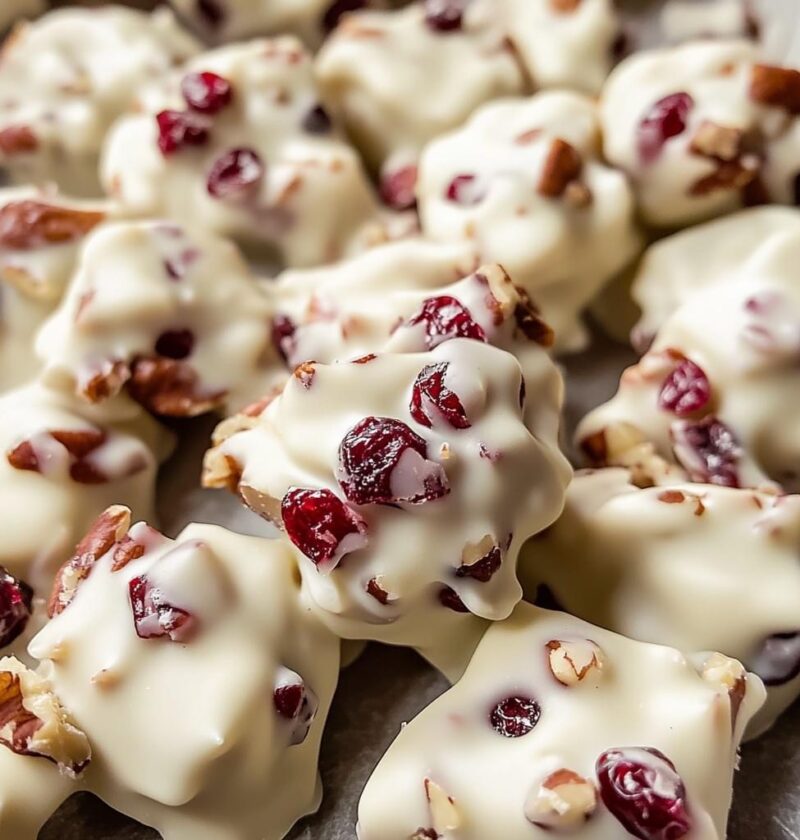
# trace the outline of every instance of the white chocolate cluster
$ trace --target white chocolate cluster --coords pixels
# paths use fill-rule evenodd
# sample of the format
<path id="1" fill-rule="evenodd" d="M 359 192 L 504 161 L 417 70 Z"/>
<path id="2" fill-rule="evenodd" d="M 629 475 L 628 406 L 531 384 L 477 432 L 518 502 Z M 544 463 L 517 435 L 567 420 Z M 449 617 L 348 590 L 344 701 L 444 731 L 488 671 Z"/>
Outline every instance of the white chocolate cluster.
<path id="1" fill-rule="evenodd" d="M 16 184 L 56 181 L 63 190 L 76 195 L 97 195 L 100 191 L 97 174 L 98 158 L 104 137 L 114 120 L 130 106 L 142 89 L 199 50 L 194 40 L 179 28 L 170 12 L 163 10 L 150 14 L 118 6 L 93 9 L 61 9 L 49 13 L 36 22 L 18 27 L 4 47 L 0 78 L 0 168 L 6 170 Z"/>
<path id="2" fill-rule="evenodd" d="M 119 120 L 107 137 L 101 169 L 105 189 L 127 212 L 165 217 L 235 239 L 252 250 L 273 257 L 290 266 L 308 266 L 335 261 L 377 235 L 382 228 L 378 203 L 359 158 L 322 107 L 312 76 L 311 57 L 297 40 L 289 36 L 232 45 L 198 56 L 162 85 L 149 89 L 141 99 L 137 111 Z"/>
<path id="3" fill-rule="evenodd" d="M 448 675 L 458 675 L 487 620 L 506 618 L 522 595 L 516 575 L 516 559 L 522 543 L 557 518 L 571 471 L 557 447 L 557 415 L 560 402 L 560 378 L 543 351 L 536 376 L 508 353 L 475 339 L 454 338 L 425 353 L 383 354 L 331 365 L 308 363 L 299 366 L 282 391 L 257 417 L 244 415 L 223 424 L 206 459 L 205 484 L 237 491 L 248 506 L 280 528 L 298 548 L 300 567 L 313 606 L 324 622 L 343 638 L 372 639 L 415 647 Z M 531 413 L 525 409 L 527 401 L 538 405 Z"/>
<path id="4" fill-rule="evenodd" d="M 520 561 L 520 578 L 529 601 L 545 594 L 573 615 L 626 636 L 687 651 L 717 650 L 737 659 L 762 678 L 768 688 L 768 702 L 755 721 L 755 729 L 764 730 L 800 693 L 800 498 L 704 484 L 680 484 L 640 489 L 631 484 L 627 470 L 608 469 L 577 475 L 568 490 L 565 512 L 552 528 L 526 545 Z"/>
<path id="5" fill-rule="evenodd" d="M 625 176 L 601 162 L 597 108 L 590 99 L 568 92 L 545 92 L 528 99 L 506 100 L 481 107 L 464 127 L 429 144 L 421 157 L 417 190 L 423 233 L 437 241 L 469 241 L 483 260 L 500 262 L 519 285 L 527 290 L 555 331 L 557 350 L 576 349 L 586 341 L 579 314 L 604 283 L 631 261 L 641 247 L 634 219 L 634 198 Z"/>
<path id="6" fill-rule="evenodd" d="M 38 333 L 36 348 L 45 366 L 45 376 L 67 378 L 77 393 L 89 403 L 100 404 L 124 390 L 154 414 L 170 416 L 194 416 L 229 405 L 232 410 L 247 404 L 260 389 L 263 374 L 273 358 L 268 304 L 237 248 L 230 242 L 165 221 L 110 223 L 87 241 L 71 283 L 59 308 Z"/>
<path id="7" fill-rule="evenodd" d="M 494 4 L 479 0 L 447 14 L 447 3 L 416 2 L 401 10 L 361 12 L 348 17 L 325 44 L 316 61 L 316 71 L 324 97 L 344 119 L 349 135 L 354 139 L 371 168 L 382 175 L 382 192 L 385 202 L 402 210 L 414 201 L 415 162 L 422 148 L 437 136 L 460 126 L 478 106 L 490 100 L 525 92 L 525 80 L 507 40 Z"/>
<path id="8" fill-rule="evenodd" d="M 470 840 L 500 837 L 510 840 L 541 840 L 566 832 L 577 838 L 666 837 L 720 840 L 724 838 L 738 745 L 746 724 L 763 701 L 764 687 L 736 661 L 710 653 L 688 659 L 676 650 L 629 640 L 564 614 L 520 604 L 509 619 L 488 629 L 462 680 L 402 730 L 367 784 L 359 805 L 358 840 L 424 840 L 452 836 Z"/>
<path id="9" fill-rule="evenodd" d="M 677 227 L 715 217 L 749 205 L 766 203 L 791 204 L 796 201 L 797 147 L 800 142 L 800 71 L 761 64 L 757 46 L 745 40 L 708 40 L 634 54 L 619 65 L 603 88 L 601 108 L 606 158 L 631 176 L 641 214 L 646 222 L 657 227 Z"/>
<path id="10" fill-rule="evenodd" d="M 291 551 L 278 542 L 245 537 L 208 525 L 190 525 L 173 542 L 141 521 L 131 527 L 130 511 L 117 505 L 97 520 L 60 575 L 50 604 L 54 617 L 30 645 L 61 701 L 90 740 L 94 756 L 81 784 L 118 810 L 158 830 L 166 840 L 192 840 L 227 837 L 257 837 L 279 840 L 301 816 L 317 809 L 321 794 L 317 763 L 321 735 L 338 674 L 339 642 L 314 619 L 303 602 Z"/>
<path id="11" fill-rule="evenodd" d="M 800 446 L 796 418 L 800 417 L 797 358 L 800 347 L 800 291 L 795 278 L 800 252 L 800 233 L 796 230 L 773 235 L 744 262 L 714 284 L 699 287 L 659 328 L 651 348 L 638 364 L 624 371 L 616 396 L 592 412 L 580 423 L 577 438 L 590 463 L 596 466 L 617 465 L 634 468 L 636 484 L 664 483 L 677 477 L 728 486 L 784 488 L 794 492 L 800 485 Z"/>

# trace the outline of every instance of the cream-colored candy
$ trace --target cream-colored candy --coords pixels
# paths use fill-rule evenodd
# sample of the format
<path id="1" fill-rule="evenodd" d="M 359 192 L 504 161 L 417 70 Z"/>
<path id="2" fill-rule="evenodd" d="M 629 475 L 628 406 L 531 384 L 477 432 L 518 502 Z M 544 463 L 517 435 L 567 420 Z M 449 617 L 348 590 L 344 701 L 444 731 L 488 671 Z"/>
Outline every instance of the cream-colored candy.
<path id="1" fill-rule="evenodd" d="M 413 200 L 413 166 L 423 146 L 434 138 L 461 125 L 479 105 L 490 100 L 524 92 L 524 80 L 499 23 L 496 6 L 481 0 L 466 7 L 461 25 L 446 31 L 428 23 L 425 4 L 417 2 L 402 10 L 365 12 L 349 16 L 328 40 L 317 58 L 316 70 L 324 96 L 344 118 L 347 128 L 373 170 L 382 172 L 386 199 L 399 189 L 400 170 L 410 166 L 407 185 L 402 194 Z M 398 192 L 392 201 L 402 205 Z"/>
<path id="2" fill-rule="evenodd" d="M 677 650 L 632 641 L 566 615 L 520 604 L 508 620 L 490 627 L 461 681 L 403 728 L 370 779 L 359 803 L 359 840 L 427 839 L 442 836 L 470 840 L 500 837 L 510 840 L 544 840 L 557 831 L 592 840 L 655 835 L 634 832 L 601 779 L 613 758 L 600 761 L 611 750 L 646 769 L 629 775 L 630 786 L 617 792 L 626 802 L 625 812 L 660 827 L 669 826 L 670 836 L 707 840 L 724 840 L 739 740 L 749 720 L 763 701 L 764 689 L 757 677 L 744 674 L 732 692 L 721 673 L 718 658 L 707 668 L 708 655 L 688 659 Z M 587 639 L 602 652 L 606 667 L 567 687 L 550 670 L 548 653 L 555 644 L 587 644 Z M 646 787 L 637 798 L 635 784 Z"/>
<path id="3" fill-rule="evenodd" d="M 122 222 L 107 226 L 88 240 L 73 279 L 59 309 L 38 333 L 36 348 L 46 367 L 45 376 L 67 376 L 83 399 L 99 404 L 125 387 L 131 395 L 154 413 L 173 416 L 192 416 L 227 405 L 235 410 L 259 393 L 263 372 L 273 356 L 270 335 L 268 304 L 238 250 L 232 243 L 164 221 Z"/>
<path id="4" fill-rule="evenodd" d="M 677 227 L 721 215 L 753 202 L 791 204 L 794 200 L 794 180 L 800 161 L 798 153 L 800 78 L 796 70 L 760 66 L 758 48 L 748 41 L 696 41 L 679 46 L 638 53 L 624 61 L 611 75 L 603 90 L 601 107 L 606 157 L 631 175 L 642 216 L 652 226 Z M 679 93 L 681 100 L 669 99 Z"/>
<path id="5" fill-rule="evenodd" d="M 190 525 L 172 542 L 142 522 L 131 527 L 126 510 L 117 508 L 92 531 L 94 561 L 74 592 L 60 602 L 60 611 L 30 644 L 59 696 L 91 740 L 94 755 L 83 784 L 116 809 L 156 828 L 166 840 L 226 840 L 230 838 L 280 840 L 296 820 L 317 808 L 322 794 L 316 768 L 321 735 L 338 675 L 339 642 L 315 621 L 303 601 L 292 553 L 280 542 L 240 536 L 211 525 Z"/>
<path id="6" fill-rule="evenodd" d="M 102 164 L 102 179 L 109 192 L 127 211 L 142 215 L 160 215 L 229 236 L 254 249 L 270 252 L 290 266 L 307 266 L 334 261 L 373 235 L 379 226 L 377 201 L 357 154 L 321 109 L 312 76 L 311 58 L 295 38 L 285 37 L 228 46 L 199 56 L 163 86 L 146 91 L 139 111 L 119 120 L 107 139 Z M 181 82 L 189 72 L 213 72 L 230 83 L 231 101 L 209 114 L 186 113 L 187 104 L 181 92 Z M 179 119 L 191 119 L 207 132 L 206 139 L 161 152 L 156 116 L 166 108 L 180 113 Z"/>
<path id="7" fill-rule="evenodd" d="M 610 70 L 613 62 L 614 45 L 620 31 L 620 25 L 612 0 L 500 0 L 490 5 L 494 8 L 498 7 L 508 30 L 508 35 L 528 73 L 537 87 L 574 89 L 590 93 L 597 93 Z"/>
<path id="8" fill-rule="evenodd" d="M 764 730 L 800 692 L 800 566 L 797 546 L 800 535 L 800 496 L 776 497 L 752 491 L 700 484 L 676 484 L 639 490 L 631 484 L 626 470 L 610 469 L 576 476 L 568 491 L 566 509 L 554 527 L 525 546 L 520 563 L 520 575 L 527 598 L 534 600 L 539 586 L 546 586 L 557 603 L 572 614 L 629 637 L 691 651 L 717 650 L 742 661 L 750 670 L 760 674 L 768 686 L 768 702 L 755 721 L 755 729 Z"/>
<path id="9" fill-rule="evenodd" d="M 675 464 L 692 480 L 747 487 L 775 487 L 774 481 L 791 491 L 800 487 L 800 443 L 796 420 L 800 413 L 797 355 L 800 350 L 800 293 L 796 281 L 796 267 L 800 258 L 800 234 L 787 231 L 771 237 L 731 275 L 695 292 L 661 326 L 650 350 L 639 363 L 623 373 L 617 395 L 588 415 L 579 426 L 577 437 L 593 465 L 632 465 L 648 459 L 662 466 L 644 468 L 636 483 L 665 483 L 651 472 L 668 471 L 667 480 L 676 480 Z"/>
<path id="10" fill-rule="evenodd" d="M 633 217 L 633 197 L 624 175 L 599 161 L 599 129 L 596 108 L 588 98 L 565 92 L 548 92 L 527 99 L 507 100 L 481 107 L 464 127 L 431 143 L 425 149 L 419 166 L 418 196 L 423 233 L 437 241 L 470 241 L 484 261 L 500 262 L 519 285 L 525 288 L 542 308 L 546 320 L 555 328 L 558 349 L 573 349 L 583 344 L 586 338 L 578 316 L 602 285 L 635 256 L 641 243 Z"/>
<path id="11" fill-rule="evenodd" d="M 97 175 L 98 158 L 102 141 L 112 122 L 128 108 L 142 87 L 198 51 L 195 41 L 179 28 L 170 12 L 162 10 L 151 15 L 114 5 L 103 9 L 64 9 L 50 12 L 35 23 L 20 27 L 4 50 L 0 78 L 0 163 L 17 183 L 56 181 L 62 189 L 77 195 L 97 195 L 100 191 Z"/>
<path id="12" fill-rule="evenodd" d="M 93 519 L 110 503 L 125 502 L 141 516 L 150 516 L 154 500 L 156 469 L 169 452 L 168 435 L 135 404 L 121 397 L 111 402 L 101 413 L 64 392 L 36 383 L 6 393 L 0 400 L 0 531 L 4 536 L 0 550 L 0 565 L 30 584 L 40 598 L 48 595 L 54 574 Z"/>
<path id="13" fill-rule="evenodd" d="M 4 0 L 3 6 L 0 10 L 0 32 L 6 29 L 12 24 L 19 21 L 21 19 L 33 17 L 41 13 L 44 8 L 44 3 L 40 0 Z"/>
<path id="14" fill-rule="evenodd" d="M 486 621 L 505 618 L 521 596 L 515 570 L 518 550 L 526 538 L 548 526 L 559 513 L 570 470 L 557 447 L 557 413 L 561 395 L 558 373 L 542 351 L 538 374 L 526 376 L 527 401 L 537 405 L 524 424 L 521 402 L 522 369 L 512 354 L 475 340 L 453 339 L 426 353 L 386 354 L 351 363 L 301 365 L 279 396 L 260 414 L 220 428 L 216 447 L 206 456 L 206 485 L 236 489 L 251 508 L 283 529 L 301 551 L 300 566 L 314 608 L 330 628 L 343 638 L 370 639 L 416 647 L 449 676 L 458 675 Z"/>

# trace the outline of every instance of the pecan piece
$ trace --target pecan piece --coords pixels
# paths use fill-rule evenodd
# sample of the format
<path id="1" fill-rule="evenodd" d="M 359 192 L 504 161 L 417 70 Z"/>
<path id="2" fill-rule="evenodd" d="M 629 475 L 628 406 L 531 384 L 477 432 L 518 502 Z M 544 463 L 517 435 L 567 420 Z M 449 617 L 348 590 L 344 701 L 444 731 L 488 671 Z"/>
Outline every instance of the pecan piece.
<path id="1" fill-rule="evenodd" d="M 755 157 L 747 156 L 736 160 L 721 162 L 717 169 L 710 174 L 699 179 L 693 183 L 689 190 L 689 194 L 693 196 L 705 196 L 717 190 L 744 189 L 759 176 L 760 162 Z"/>
<path id="2" fill-rule="evenodd" d="M 581 4 L 582 0 L 550 0 L 550 7 L 554 12 L 563 14 L 575 12 Z"/>
<path id="3" fill-rule="evenodd" d="M 10 249 L 27 250 L 50 245 L 57 245 L 73 242 L 83 237 L 104 219 L 104 213 L 60 207 L 33 200 L 11 201 L 0 209 L 0 245 Z"/>
<path id="4" fill-rule="evenodd" d="M 26 126 L 10 126 L 0 131 L 0 153 L 11 156 L 33 152 L 37 150 L 39 144 L 38 139 L 32 130 Z"/>
<path id="5" fill-rule="evenodd" d="M 755 101 L 764 105 L 782 108 L 795 116 L 800 114 L 800 72 L 796 69 L 757 64 L 753 66 L 750 88 L 750 97 Z"/>
<path id="6" fill-rule="evenodd" d="M 194 417 L 219 408 L 223 404 L 226 394 L 224 390 L 203 394 L 198 387 L 198 375 L 192 366 L 181 360 L 159 357 L 155 358 L 141 358 L 135 361 L 132 367 L 132 374 L 128 384 L 130 395 L 149 410 L 158 415 L 177 417 Z"/>
<path id="7" fill-rule="evenodd" d="M 539 310 L 525 290 L 520 287 L 516 287 L 519 295 L 519 302 L 516 307 L 514 314 L 517 327 L 527 338 L 545 347 L 552 347 L 556 338 L 553 330 L 540 316 Z"/>
<path id="8" fill-rule="evenodd" d="M 537 188 L 538 192 L 542 195 L 549 198 L 560 198 L 565 192 L 569 184 L 579 179 L 583 166 L 583 161 L 577 150 L 571 144 L 557 137 L 552 141 Z"/>
<path id="9" fill-rule="evenodd" d="M 708 120 L 704 120 L 695 133 L 690 144 L 690 151 L 695 154 L 724 161 L 733 161 L 738 158 L 742 150 L 743 133 L 740 129 L 720 125 Z"/>

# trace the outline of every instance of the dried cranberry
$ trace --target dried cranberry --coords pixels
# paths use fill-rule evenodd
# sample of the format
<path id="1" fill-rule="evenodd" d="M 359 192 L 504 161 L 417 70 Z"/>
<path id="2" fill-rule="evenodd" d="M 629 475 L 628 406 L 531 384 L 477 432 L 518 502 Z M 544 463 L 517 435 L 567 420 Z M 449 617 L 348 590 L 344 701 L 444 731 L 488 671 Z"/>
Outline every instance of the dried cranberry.
<path id="1" fill-rule="evenodd" d="M 445 32 L 461 29 L 465 8 L 465 0 L 425 0 L 425 19 L 427 24 L 432 30 Z"/>
<path id="2" fill-rule="evenodd" d="M 671 430 L 674 452 L 678 461 L 689 473 L 692 480 L 731 487 L 740 487 L 737 466 L 742 453 L 741 447 L 730 429 L 723 423 L 711 415 L 696 422 L 684 421 L 674 424 Z"/>
<path id="3" fill-rule="evenodd" d="M 230 104 L 233 98 L 233 90 L 229 81 L 216 73 L 207 71 L 203 72 L 191 72 L 184 76 L 181 83 L 181 92 L 188 105 L 192 110 L 210 115 L 215 114 Z"/>
<path id="4" fill-rule="evenodd" d="M 447 295 L 426 299 L 423 303 L 421 309 L 406 322 L 406 326 L 414 326 L 421 323 L 425 325 L 425 347 L 430 350 L 448 340 L 458 338 L 468 338 L 486 342 L 486 335 L 482 327 L 474 321 L 468 309 L 457 299 Z"/>
<path id="5" fill-rule="evenodd" d="M 602 801 L 611 813 L 631 835 L 642 840 L 679 840 L 691 831 L 691 822 L 687 811 L 685 787 L 672 762 L 655 748 L 625 748 L 608 750 L 599 757 L 596 767 Z"/>
<path id="6" fill-rule="evenodd" d="M 207 190 L 212 197 L 219 199 L 245 196 L 252 192 L 262 179 L 265 171 L 261 158 L 254 150 L 247 148 L 234 148 L 220 156 L 214 163 L 209 172 L 207 180 Z"/>
<path id="7" fill-rule="evenodd" d="M 303 129 L 312 134 L 328 134 L 332 129 L 332 121 L 330 116 L 326 109 L 321 105 L 317 104 L 308 111 L 303 120 L 302 125 Z"/>
<path id="8" fill-rule="evenodd" d="M 322 24 L 324 32 L 330 32 L 338 25 L 342 16 L 349 12 L 356 11 L 363 8 L 367 5 L 366 0 L 334 0 L 323 15 Z"/>
<path id="9" fill-rule="evenodd" d="M 659 157 L 666 141 L 683 133 L 687 126 L 688 117 L 694 105 L 694 101 L 688 93 L 678 92 L 658 100 L 641 120 L 638 130 L 638 149 L 641 160 L 645 163 L 652 163 Z"/>
<path id="10" fill-rule="evenodd" d="M 198 15 L 211 27 L 218 27 L 224 21 L 225 15 L 223 9 L 218 0 L 195 0 L 195 8 Z"/>
<path id="11" fill-rule="evenodd" d="M 191 355 L 194 345 L 194 334 L 188 329 L 180 330 L 169 330 L 162 333 L 158 338 L 155 344 L 155 352 L 160 356 L 177 360 L 185 359 Z"/>
<path id="12" fill-rule="evenodd" d="M 299 713 L 302 707 L 305 696 L 304 684 L 300 683 L 294 683 L 288 685 L 280 686 L 275 689 L 273 697 L 275 707 L 279 715 L 290 720 L 296 717 Z"/>
<path id="13" fill-rule="evenodd" d="M 446 200 L 465 206 L 473 206 L 479 204 L 485 197 L 486 191 L 484 186 L 475 175 L 467 174 L 462 174 L 454 177 L 447 187 L 445 193 Z"/>
<path id="14" fill-rule="evenodd" d="M 438 596 L 440 603 L 445 607 L 455 612 L 462 613 L 469 613 L 469 610 L 460 597 L 450 586 L 444 586 L 439 591 Z"/>
<path id="15" fill-rule="evenodd" d="M 749 669 L 759 676 L 767 686 L 777 686 L 782 685 L 800 676 L 800 632 L 774 634 L 764 641 L 759 652 L 753 661 L 749 663 Z"/>
<path id="16" fill-rule="evenodd" d="M 410 411 L 413 418 L 422 425 L 430 428 L 437 422 L 443 420 L 455 429 L 469 429 L 471 425 L 458 395 L 447 387 L 445 380 L 449 366 L 448 361 L 435 364 L 426 366 L 419 374 L 413 387 Z"/>
<path id="17" fill-rule="evenodd" d="M 151 584 L 146 575 L 133 577 L 129 582 L 129 593 L 136 633 L 142 639 L 166 637 L 176 642 L 187 642 L 197 629 L 197 622 L 190 613 L 167 602 L 161 590 Z"/>
<path id="18" fill-rule="evenodd" d="M 711 399 L 711 385 L 704 371 L 696 364 L 688 359 L 683 359 L 663 382 L 658 399 L 659 408 L 669 411 L 680 417 L 692 414 L 706 407 Z"/>
<path id="19" fill-rule="evenodd" d="M 291 318 L 286 315 L 278 314 L 273 318 L 272 325 L 272 343 L 278 353 L 287 364 L 289 359 L 293 355 L 295 342 L 294 338 L 297 327 Z"/>
<path id="20" fill-rule="evenodd" d="M 541 714 L 541 709 L 539 705 L 534 699 L 524 696 L 510 696 L 499 702 L 492 710 L 489 717 L 490 723 L 494 730 L 503 736 L 509 738 L 517 738 L 528 734 L 538 724 Z"/>
<path id="21" fill-rule="evenodd" d="M 387 605 L 389 600 L 389 594 L 378 582 L 376 578 L 371 578 L 367 583 L 365 588 L 367 593 L 381 604 L 383 605 Z"/>
<path id="22" fill-rule="evenodd" d="M 347 432 L 339 447 L 339 480 L 348 499 L 355 504 L 388 503 L 404 502 L 414 504 L 435 500 L 450 493 L 447 477 L 441 465 L 427 459 L 427 443 L 402 422 L 392 418 L 370 416 L 363 419 Z"/>
<path id="23" fill-rule="evenodd" d="M 281 508 L 282 518 L 287 537 L 318 567 L 323 567 L 327 570 L 335 568 L 344 556 L 364 547 L 367 542 L 367 525 L 361 516 L 329 490 L 293 488 L 283 497 Z"/>
<path id="24" fill-rule="evenodd" d="M 156 119 L 158 131 L 158 146 L 161 152 L 166 156 L 173 154 L 188 146 L 200 146 L 206 144 L 209 138 L 209 133 L 207 121 L 199 116 L 188 112 L 173 110 L 163 110 L 157 114 Z"/>
<path id="25" fill-rule="evenodd" d="M 413 209 L 417 203 L 416 194 L 417 168 L 414 164 L 386 173 L 381 179 L 379 189 L 380 197 L 383 203 L 392 209 L 400 211 Z"/>
<path id="26" fill-rule="evenodd" d="M 23 581 L 12 576 L 4 567 L 0 566 L 0 647 L 4 647 L 12 642 L 23 633 L 32 614 L 33 589 Z"/>
<path id="27" fill-rule="evenodd" d="M 470 577 L 482 583 L 488 582 L 499 569 L 502 563 L 502 552 L 500 546 L 494 546 L 489 552 L 475 562 L 469 565 L 461 565 L 456 571 L 457 577 Z"/>

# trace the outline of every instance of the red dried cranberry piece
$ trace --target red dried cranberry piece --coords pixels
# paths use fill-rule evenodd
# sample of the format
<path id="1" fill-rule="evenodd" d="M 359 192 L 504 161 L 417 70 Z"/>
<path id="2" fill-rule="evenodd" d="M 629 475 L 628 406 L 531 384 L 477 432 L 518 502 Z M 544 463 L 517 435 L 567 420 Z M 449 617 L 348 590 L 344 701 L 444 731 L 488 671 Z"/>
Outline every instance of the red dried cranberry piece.
<path id="1" fill-rule="evenodd" d="M 163 110 L 157 114 L 156 119 L 158 130 L 158 146 L 163 155 L 167 156 L 175 153 L 187 146 L 200 146 L 205 144 L 209 138 L 208 123 L 201 117 L 188 112 L 173 110 Z"/>
<path id="2" fill-rule="evenodd" d="M 321 105 L 317 104 L 308 111 L 303 120 L 302 125 L 303 129 L 312 134 L 328 134 L 332 129 L 332 121 L 330 116 L 326 109 Z"/>
<path id="3" fill-rule="evenodd" d="M 470 565 L 461 565 L 456 571 L 457 577 L 470 577 L 479 582 L 487 583 L 499 569 L 502 563 L 502 552 L 500 546 L 494 546 L 489 552 L 474 563 Z"/>
<path id="4" fill-rule="evenodd" d="M 133 577 L 129 582 L 129 594 L 133 615 L 135 629 L 138 636 L 143 639 L 166 637 L 175 642 L 187 642 L 197 629 L 197 621 L 190 613 L 167 602 L 161 590 L 151 584 L 146 575 Z"/>
<path id="5" fill-rule="evenodd" d="M 469 610 L 460 597 L 450 586 L 445 586 L 438 592 L 438 597 L 441 604 L 445 607 L 455 612 L 462 613 L 469 613 Z"/>
<path id="6" fill-rule="evenodd" d="M 205 22 L 209 26 L 214 28 L 219 26 L 223 23 L 225 16 L 223 9 L 218 0 L 195 0 L 195 8 L 197 13 Z"/>
<path id="7" fill-rule="evenodd" d="M 367 583 L 365 588 L 367 593 L 381 604 L 385 606 L 389 601 L 389 594 L 378 582 L 376 578 L 371 578 Z"/>
<path id="8" fill-rule="evenodd" d="M 427 443 L 402 422 L 392 418 L 369 416 L 357 423 L 344 437 L 339 447 L 339 481 L 348 499 L 355 504 L 390 503 L 404 502 L 414 504 L 435 500 L 448 494 L 450 490 L 445 472 L 440 464 L 427 459 Z"/>
<path id="9" fill-rule="evenodd" d="M 367 4 L 366 0 L 334 0 L 323 15 L 322 24 L 323 30 L 327 33 L 333 30 L 339 23 L 342 16 L 349 12 L 356 11 L 365 7 Z"/>
<path id="10" fill-rule="evenodd" d="M 760 650 L 752 662 L 748 663 L 749 669 L 759 676 L 767 686 L 780 686 L 800 676 L 800 631 L 796 632 L 781 633 L 770 636 L 763 643 Z"/>
<path id="11" fill-rule="evenodd" d="M 291 318 L 286 315 L 278 314 L 273 318 L 272 325 L 272 341 L 273 345 L 283 361 L 287 363 L 294 351 L 295 340 L 294 339 L 297 327 Z"/>
<path id="12" fill-rule="evenodd" d="M 606 807 L 629 833 L 640 840 L 679 840 L 691 831 L 691 822 L 687 811 L 685 787 L 672 762 L 655 748 L 623 748 L 605 751 L 597 760 L 596 767 L 601 797 Z"/>
<path id="13" fill-rule="evenodd" d="M 166 331 L 159 336 L 155 344 L 155 352 L 160 356 L 177 360 L 185 359 L 191 355 L 194 345 L 194 334 L 188 329 L 172 330 Z"/>
<path id="14" fill-rule="evenodd" d="M 233 98 L 233 90 L 229 81 L 216 73 L 206 71 L 204 72 L 191 72 L 184 76 L 181 83 L 181 92 L 188 105 L 192 110 L 202 113 L 212 115 L 217 113 L 230 104 Z"/>
<path id="15" fill-rule="evenodd" d="M 462 174 L 454 177 L 447 187 L 445 193 L 446 200 L 465 206 L 473 206 L 478 204 L 486 197 L 486 191 L 484 186 L 475 175 L 467 174 Z"/>
<path id="16" fill-rule="evenodd" d="M 683 133 L 687 127 L 688 117 L 694 105 L 694 101 L 688 93 L 678 92 L 665 97 L 654 103 L 641 121 L 638 128 L 638 150 L 640 158 L 644 163 L 652 163 L 659 157 L 665 143 L 670 139 Z"/>
<path id="17" fill-rule="evenodd" d="M 386 173 L 381 179 L 379 189 L 380 198 L 384 204 L 392 209 L 400 211 L 413 209 L 417 203 L 416 194 L 417 168 L 414 164 Z"/>
<path id="18" fill-rule="evenodd" d="M 692 414 L 706 407 L 711 399 L 711 385 L 704 371 L 696 364 L 688 359 L 683 359 L 663 382 L 658 399 L 658 404 L 661 409 L 671 412 L 680 417 Z"/>
<path id="19" fill-rule="evenodd" d="M 674 452 L 678 462 L 690 473 L 691 480 L 731 487 L 740 487 L 737 466 L 743 450 L 731 430 L 714 416 L 709 416 L 697 422 L 685 421 L 674 424 L 671 430 Z"/>
<path id="20" fill-rule="evenodd" d="M 539 721 L 541 714 L 541 708 L 535 700 L 529 697 L 517 695 L 505 698 L 492 709 L 489 718 L 491 726 L 501 735 L 508 738 L 517 738 L 526 735 L 532 731 Z"/>
<path id="21" fill-rule="evenodd" d="M 27 583 L 11 575 L 4 567 L 0 566 L 0 647 L 4 647 L 12 642 L 23 633 L 32 614 L 33 590 Z"/>
<path id="22" fill-rule="evenodd" d="M 214 163 L 209 172 L 207 180 L 207 190 L 212 197 L 219 199 L 225 199 L 246 196 L 254 190 L 263 178 L 265 169 L 260 157 L 254 150 L 247 148 L 234 148 L 220 156 Z"/>
<path id="23" fill-rule="evenodd" d="M 299 681 L 277 686 L 273 694 L 273 700 L 276 711 L 282 718 L 293 723 L 290 745 L 296 745 L 305 741 L 318 709 L 318 701 L 313 692 L 307 688 L 302 679 L 293 674 Z"/>
<path id="24" fill-rule="evenodd" d="M 413 418 L 422 425 L 430 428 L 437 422 L 443 420 L 455 429 L 469 429 L 471 425 L 458 395 L 447 387 L 445 380 L 450 363 L 443 362 L 426 366 L 419 374 L 413 387 L 410 411 Z"/>
<path id="25" fill-rule="evenodd" d="M 465 0 L 425 0 L 425 19 L 428 26 L 435 31 L 446 32 L 461 29 L 465 7 Z"/>
<path id="26" fill-rule="evenodd" d="M 283 498 L 281 508 L 283 524 L 288 537 L 317 567 L 332 570 L 346 555 L 362 548 L 367 544 L 367 525 L 361 516 L 329 490 L 293 488 Z"/>
<path id="27" fill-rule="evenodd" d="M 462 303 L 452 296 L 443 295 L 424 300 L 420 310 L 406 322 L 407 326 L 413 326 L 421 323 L 425 324 L 425 347 L 430 350 L 448 340 L 458 338 L 468 338 L 486 342 L 486 335 L 482 327 L 474 321 L 470 312 Z"/>

